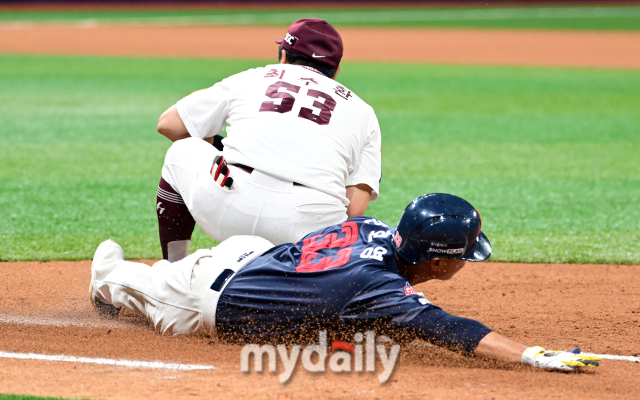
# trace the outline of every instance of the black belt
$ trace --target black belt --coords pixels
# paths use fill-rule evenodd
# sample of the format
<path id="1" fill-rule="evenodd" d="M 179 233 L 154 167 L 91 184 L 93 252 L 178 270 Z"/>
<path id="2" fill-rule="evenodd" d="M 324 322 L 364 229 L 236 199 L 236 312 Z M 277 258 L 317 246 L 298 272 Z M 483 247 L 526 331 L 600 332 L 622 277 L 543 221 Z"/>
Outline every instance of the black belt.
<path id="1" fill-rule="evenodd" d="M 250 174 L 254 171 L 254 168 L 248 166 L 243 164 L 237 163 L 229 163 L 229 165 L 233 165 Z M 293 185 L 296 186 L 306 186 L 296 182 L 293 182 Z"/>
<path id="2" fill-rule="evenodd" d="M 219 292 L 230 277 L 236 273 L 232 270 L 230 269 L 226 269 L 221 272 L 217 278 L 213 283 L 210 288 L 212 290 Z"/>

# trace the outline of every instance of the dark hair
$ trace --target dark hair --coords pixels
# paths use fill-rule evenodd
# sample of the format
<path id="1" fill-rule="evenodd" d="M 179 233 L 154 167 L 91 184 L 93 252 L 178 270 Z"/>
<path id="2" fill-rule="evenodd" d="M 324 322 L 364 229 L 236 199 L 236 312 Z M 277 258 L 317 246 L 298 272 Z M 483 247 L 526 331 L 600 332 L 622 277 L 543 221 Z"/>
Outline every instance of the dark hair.
<path id="1" fill-rule="evenodd" d="M 278 52 L 278 60 L 280 60 L 282 50 L 284 50 L 287 58 L 287 63 L 292 64 L 308 66 L 313 68 L 317 70 L 326 76 L 330 78 L 334 77 L 336 73 L 336 69 L 327 66 L 321 63 L 307 58 L 299 55 L 287 49 L 280 45 Z"/>

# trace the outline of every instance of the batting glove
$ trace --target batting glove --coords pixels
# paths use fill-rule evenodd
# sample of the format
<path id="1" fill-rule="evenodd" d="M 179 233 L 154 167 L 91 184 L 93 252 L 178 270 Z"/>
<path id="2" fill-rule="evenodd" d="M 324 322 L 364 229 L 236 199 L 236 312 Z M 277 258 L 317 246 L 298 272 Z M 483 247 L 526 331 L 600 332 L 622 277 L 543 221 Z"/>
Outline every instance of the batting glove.
<path id="1" fill-rule="evenodd" d="M 543 369 L 572 371 L 583 367 L 594 368 L 599 366 L 599 362 L 601 358 L 594 356 L 586 356 L 564 351 L 550 351 L 538 346 L 528 348 L 523 352 L 521 362 L 530 366 Z"/>
<path id="2" fill-rule="evenodd" d="M 233 178 L 229 176 L 230 172 L 228 167 L 226 161 L 223 156 L 216 156 L 214 160 L 213 165 L 210 172 L 214 180 L 219 185 L 224 189 L 231 189 L 233 182 Z"/>

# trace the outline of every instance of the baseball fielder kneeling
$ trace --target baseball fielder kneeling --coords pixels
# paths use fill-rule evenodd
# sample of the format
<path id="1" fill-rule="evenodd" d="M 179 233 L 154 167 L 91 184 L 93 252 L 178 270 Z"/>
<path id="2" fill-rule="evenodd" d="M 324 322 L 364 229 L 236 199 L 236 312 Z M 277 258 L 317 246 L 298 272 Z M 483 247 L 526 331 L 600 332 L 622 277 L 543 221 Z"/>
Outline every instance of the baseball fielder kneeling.
<path id="1" fill-rule="evenodd" d="M 144 264 L 125 261 L 122 248 L 110 239 L 98 247 L 93 260 L 90 293 L 93 304 L 103 315 L 114 316 L 123 307 L 147 317 L 159 332 L 177 335 L 201 333 L 216 334 L 223 339 L 246 341 L 290 339 L 310 331 L 325 330 L 336 334 L 370 330 L 397 339 L 418 338 L 447 348 L 494 359 L 525 363 L 534 367 L 563 370 L 597 366 L 599 358 L 566 352 L 547 351 L 541 347 L 531 347 L 509 340 L 477 321 L 448 314 L 415 291 L 413 285 L 433 279 L 448 280 L 468 262 L 484 261 L 492 254 L 489 240 L 481 231 L 481 219 L 476 209 L 463 199 L 449 194 L 428 194 L 415 199 L 405 210 L 396 229 L 376 219 L 358 216 L 309 234 L 297 242 L 273 246 L 268 240 L 255 236 L 235 236 L 210 249 L 199 250 L 176 264 L 163 260 L 150 267 Z"/>
<path id="2" fill-rule="evenodd" d="M 235 235 L 258 235 L 276 244 L 296 241 L 308 233 L 364 213 L 369 203 L 378 197 L 381 174 L 381 133 L 374 110 L 354 93 L 336 81 L 343 53 L 343 45 L 339 33 L 323 19 L 302 19 L 293 23 L 283 39 L 279 39 L 279 63 L 245 71 L 227 78 L 209 88 L 188 95 L 162 114 L 158 123 L 158 132 L 174 141 L 166 156 L 156 202 L 160 239 L 164 259 L 176 261 L 186 257 L 195 223 L 211 238 L 221 241 Z M 205 141 L 217 136 L 229 124 L 222 152 Z"/>

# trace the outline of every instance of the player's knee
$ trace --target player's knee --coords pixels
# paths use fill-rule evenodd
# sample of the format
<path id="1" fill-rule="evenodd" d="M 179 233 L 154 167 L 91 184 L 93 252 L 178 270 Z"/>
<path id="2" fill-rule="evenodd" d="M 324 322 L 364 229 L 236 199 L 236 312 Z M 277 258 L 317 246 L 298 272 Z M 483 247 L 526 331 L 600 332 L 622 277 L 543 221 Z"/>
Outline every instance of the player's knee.
<path id="1" fill-rule="evenodd" d="M 166 153 L 165 161 L 165 165 L 172 164 L 179 165 L 190 164 L 199 159 L 204 158 L 207 160 L 212 160 L 218 152 L 218 150 L 203 140 L 198 138 L 191 137 L 185 139 L 179 140 L 173 143 Z"/>

